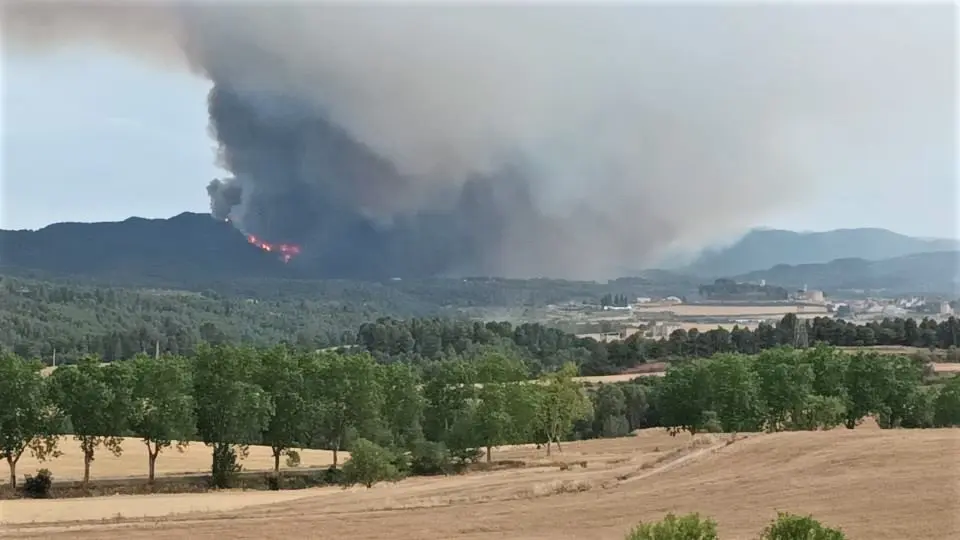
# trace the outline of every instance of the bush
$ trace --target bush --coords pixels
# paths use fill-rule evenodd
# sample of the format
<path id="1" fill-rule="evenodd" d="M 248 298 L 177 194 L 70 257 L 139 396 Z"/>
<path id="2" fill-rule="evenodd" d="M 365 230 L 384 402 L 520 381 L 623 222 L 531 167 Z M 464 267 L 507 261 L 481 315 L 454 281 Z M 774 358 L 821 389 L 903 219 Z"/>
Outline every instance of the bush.
<path id="1" fill-rule="evenodd" d="M 52 473 L 47 469 L 40 469 L 35 476 L 25 475 L 25 481 L 22 490 L 24 495 L 29 498 L 49 498 L 52 485 Z"/>
<path id="2" fill-rule="evenodd" d="M 343 483 L 343 469 L 331 465 L 324 471 L 322 479 L 322 483 L 326 485 L 338 485 Z"/>
<path id="3" fill-rule="evenodd" d="M 380 481 L 395 481 L 401 477 L 394 462 L 396 458 L 394 453 L 366 439 L 357 439 L 352 446 L 350 459 L 343 466 L 343 485 L 361 484 L 369 488 Z"/>
<path id="4" fill-rule="evenodd" d="M 462 448 L 449 451 L 454 462 L 454 470 L 463 470 L 468 464 L 475 463 L 481 459 L 484 454 L 482 450 L 478 448 Z"/>
<path id="5" fill-rule="evenodd" d="M 288 468 L 296 468 L 300 467 L 301 463 L 301 458 L 300 453 L 293 449 L 289 449 L 285 451 L 285 463 Z"/>
<path id="6" fill-rule="evenodd" d="M 762 533 L 761 540 L 844 540 L 847 538 L 842 531 L 824 526 L 810 516 L 802 516 L 785 513 L 778 513 L 778 518 L 769 525 Z"/>
<path id="7" fill-rule="evenodd" d="M 702 431 L 715 434 L 724 432 L 723 431 L 722 425 L 716 412 L 711 410 L 703 411 Z"/>
<path id="8" fill-rule="evenodd" d="M 662 521 L 655 523 L 640 523 L 626 536 L 625 540 L 717 540 L 716 523 L 711 519 L 707 518 L 703 519 L 696 513 L 684 515 L 679 518 L 670 513 Z"/>
<path id="9" fill-rule="evenodd" d="M 275 475 L 271 472 L 265 476 L 268 489 L 273 491 L 277 491 L 281 489 L 281 478 Z"/>
<path id="10" fill-rule="evenodd" d="M 446 446 L 442 443 L 426 441 L 423 441 L 416 444 L 413 449 L 411 456 L 410 470 L 412 474 L 424 476 L 437 475 L 446 475 L 453 471 L 453 467 L 452 458 Z"/>
<path id="11" fill-rule="evenodd" d="M 242 466 L 238 462 L 238 452 L 230 445 L 218 443 L 213 445 L 213 460 L 211 480 L 212 487 L 222 489 L 233 487 L 236 478 L 236 474 L 242 470 Z M 241 447 L 240 452 L 242 457 L 245 449 Z"/>

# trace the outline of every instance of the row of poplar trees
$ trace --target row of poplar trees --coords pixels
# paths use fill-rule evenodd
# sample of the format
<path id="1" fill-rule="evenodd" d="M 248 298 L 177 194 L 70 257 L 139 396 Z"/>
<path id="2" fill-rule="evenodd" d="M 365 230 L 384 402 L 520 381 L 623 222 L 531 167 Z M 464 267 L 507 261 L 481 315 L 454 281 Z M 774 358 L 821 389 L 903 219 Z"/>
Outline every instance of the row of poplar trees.
<path id="1" fill-rule="evenodd" d="M 271 447 L 277 473 L 281 458 L 302 447 L 333 450 L 334 467 L 352 442 L 362 438 L 396 450 L 409 450 L 426 441 L 444 444 L 454 459 L 473 460 L 503 444 L 537 441 L 552 446 L 570 433 L 576 421 L 591 415 L 590 401 L 574 379 L 576 368 L 570 364 L 530 385 L 526 365 L 513 355 L 495 350 L 483 351 L 474 358 L 439 361 L 420 368 L 401 363 L 379 364 L 367 353 L 337 352 L 297 352 L 284 347 L 266 348 L 203 345 L 194 356 L 142 356 L 106 364 L 89 357 L 44 376 L 41 364 L 8 354 L 0 356 L 0 453 L 9 464 L 11 484 L 16 485 L 16 462 L 28 451 L 40 459 L 58 456 L 63 435 L 72 435 L 83 451 L 85 485 L 96 454 L 104 450 L 120 455 L 126 436 L 141 440 L 147 450 L 150 482 L 154 479 L 156 461 L 163 451 L 187 441 L 201 441 L 212 448 L 211 471 L 215 485 L 225 485 L 250 444 Z"/>

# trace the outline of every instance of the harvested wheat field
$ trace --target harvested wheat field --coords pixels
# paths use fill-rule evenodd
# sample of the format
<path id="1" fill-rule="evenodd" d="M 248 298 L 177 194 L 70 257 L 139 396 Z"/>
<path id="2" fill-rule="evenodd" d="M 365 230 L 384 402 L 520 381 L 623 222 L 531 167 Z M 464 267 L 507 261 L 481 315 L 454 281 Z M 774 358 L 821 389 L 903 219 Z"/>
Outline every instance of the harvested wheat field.
<path id="1" fill-rule="evenodd" d="M 118 458 L 104 448 L 98 448 L 91 469 L 91 481 L 135 477 L 147 477 L 148 459 L 146 446 L 140 439 L 125 438 L 122 445 L 123 452 Z M 55 481 L 68 480 L 81 480 L 83 476 L 83 455 L 78 442 L 71 437 L 61 437 L 59 448 L 63 456 L 38 463 L 32 456 L 24 455 L 16 468 L 21 475 L 32 474 L 39 468 L 46 468 L 52 471 Z M 202 473 L 209 471 L 212 458 L 211 449 L 202 443 L 190 443 L 181 454 L 175 447 L 167 448 L 158 458 L 156 464 L 156 475 L 163 476 Z M 274 462 L 271 451 L 268 447 L 250 446 L 248 457 L 241 462 L 245 471 L 272 470 Z M 328 467 L 332 462 L 332 452 L 321 450 L 300 450 L 301 467 Z M 5 473 L 0 479 L 0 486 L 9 482 Z M 348 453 L 341 453 L 339 460 L 347 459 Z M 281 468 L 285 468 L 285 460 L 281 458 Z"/>
<path id="2" fill-rule="evenodd" d="M 960 373 L 960 363 L 934 363 L 933 366 L 934 371 L 938 373 Z"/>
<path id="3" fill-rule="evenodd" d="M 960 538 L 960 518 L 955 507 L 960 488 L 960 430 L 883 430 L 866 426 L 853 430 L 807 433 L 756 434 L 730 443 L 730 436 L 669 437 L 660 430 L 642 432 L 633 438 L 569 443 L 548 459 L 544 451 L 528 447 L 500 449 L 494 459 L 527 461 L 527 467 L 454 477 L 412 478 L 399 483 L 344 490 L 332 488 L 273 493 L 226 493 L 168 496 L 123 496 L 62 501 L 9 500 L 2 506 L 8 537 L 177 539 L 184 538 L 276 538 L 431 539 L 442 538 L 575 539 L 620 539 L 638 519 L 658 519 L 667 512 L 700 511 L 718 520 L 722 539 L 754 538 L 779 509 L 812 514 L 826 523 L 844 528 L 852 539 L 884 540 Z"/>

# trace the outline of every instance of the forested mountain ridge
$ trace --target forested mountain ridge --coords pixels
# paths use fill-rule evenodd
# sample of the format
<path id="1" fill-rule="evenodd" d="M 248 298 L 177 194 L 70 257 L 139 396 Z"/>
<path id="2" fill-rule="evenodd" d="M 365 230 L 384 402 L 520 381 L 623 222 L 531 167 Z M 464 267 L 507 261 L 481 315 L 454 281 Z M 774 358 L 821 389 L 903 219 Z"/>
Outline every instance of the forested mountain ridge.
<path id="1" fill-rule="evenodd" d="M 960 251 L 935 251 L 873 261 L 857 258 L 838 259 L 822 264 L 808 264 L 794 265 L 780 264 L 766 270 L 756 271 L 737 276 L 736 280 L 753 282 L 764 280 L 768 283 L 794 289 L 806 285 L 811 288 L 828 291 L 855 290 L 884 290 L 899 294 L 937 294 L 956 295 L 960 287 Z"/>
<path id="2" fill-rule="evenodd" d="M 921 253 L 956 250 L 960 249 L 960 241 L 953 239 L 932 239 L 916 238 L 877 228 L 859 228 L 806 233 L 783 230 L 753 230 L 731 246 L 720 249 L 706 251 L 681 271 L 705 277 L 729 277 L 756 272 L 779 265 L 804 265 L 828 263 L 838 259 L 863 259 L 869 261 L 896 258 Z"/>
<path id="3" fill-rule="evenodd" d="M 56 223 L 38 230 L 0 230 L 0 267 L 9 269 L 32 270 L 59 276 L 92 276 L 116 282 L 135 280 L 141 283 L 160 282 L 180 283 L 217 279 L 282 276 L 286 270 L 277 257 L 250 244 L 243 235 L 228 223 L 215 221 L 209 215 L 184 212 L 168 219 L 147 219 L 134 217 L 118 222 L 82 223 Z"/>
<path id="4" fill-rule="evenodd" d="M 414 296 L 434 306 L 471 307 L 542 305 L 581 299 L 595 300 L 607 293 L 635 296 L 681 296 L 695 293 L 704 276 L 729 277 L 745 280 L 766 279 L 769 283 L 789 287 L 808 286 L 831 291 L 839 289 L 883 289 L 904 293 L 949 293 L 956 289 L 958 260 L 937 249 L 956 249 L 957 241 L 916 239 L 880 229 L 854 229 L 815 233 L 797 233 L 789 231 L 754 231 L 729 248 L 703 254 L 692 266 L 679 270 L 646 270 L 608 284 L 583 281 L 500 279 L 496 278 L 380 280 L 379 285 L 405 296 Z M 261 296 L 276 288 L 301 290 L 375 287 L 376 280 L 328 280 L 310 261 L 309 248 L 286 264 L 277 255 L 254 245 L 230 224 L 212 219 L 209 215 L 186 212 L 167 219 L 130 218 L 119 222 L 54 224 L 35 231 L 0 231 L 0 270 L 5 274 L 45 280 L 83 280 L 100 286 L 157 287 Z"/>

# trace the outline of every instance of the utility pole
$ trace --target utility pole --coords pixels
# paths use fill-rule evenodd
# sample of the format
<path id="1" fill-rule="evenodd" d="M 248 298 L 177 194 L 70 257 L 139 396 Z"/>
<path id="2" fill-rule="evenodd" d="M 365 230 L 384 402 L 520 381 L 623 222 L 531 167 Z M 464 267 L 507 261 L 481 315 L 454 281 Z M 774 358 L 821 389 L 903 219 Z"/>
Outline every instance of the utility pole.
<path id="1" fill-rule="evenodd" d="M 156 340 L 155 347 L 155 360 L 158 359 L 159 359 L 160 351 L 159 344 L 159 340 Z"/>

